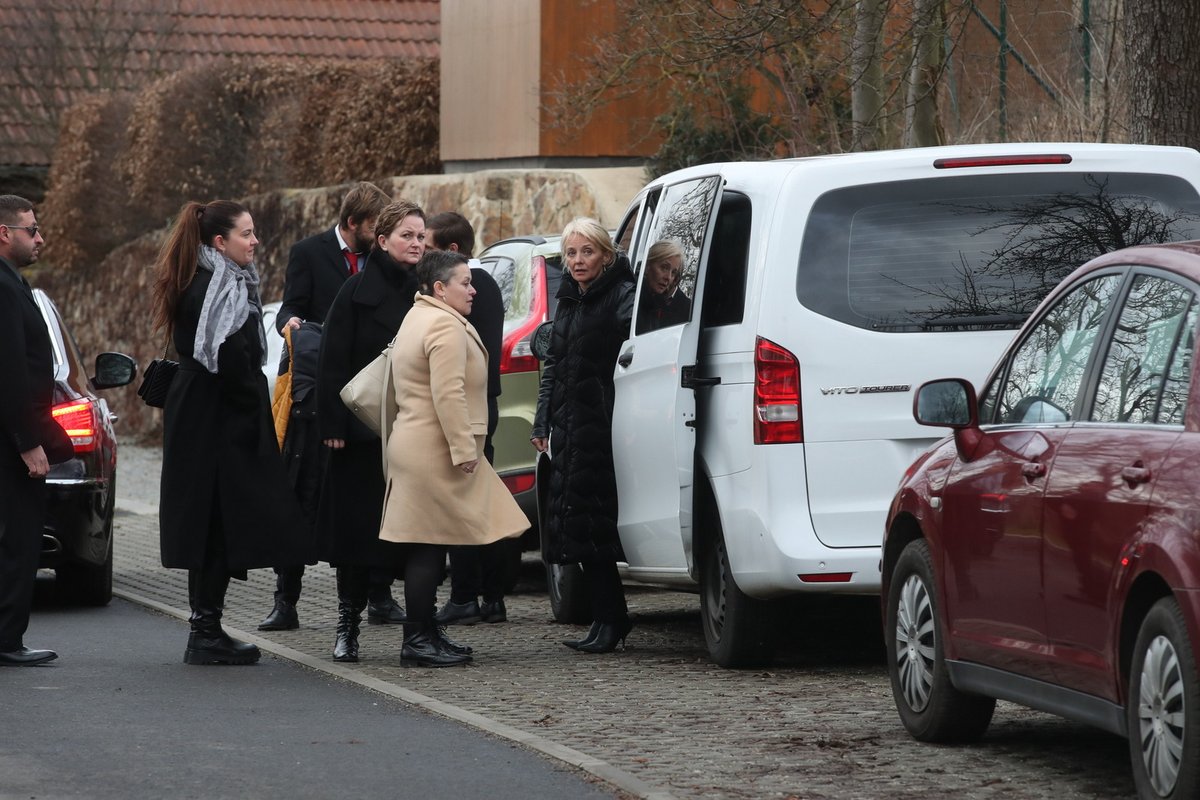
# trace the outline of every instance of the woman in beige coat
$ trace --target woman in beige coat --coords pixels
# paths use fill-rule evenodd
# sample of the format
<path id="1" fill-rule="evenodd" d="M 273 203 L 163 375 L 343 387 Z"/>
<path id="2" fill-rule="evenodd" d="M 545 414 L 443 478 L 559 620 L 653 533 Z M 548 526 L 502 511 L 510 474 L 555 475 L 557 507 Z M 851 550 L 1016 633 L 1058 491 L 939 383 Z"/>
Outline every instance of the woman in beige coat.
<path id="1" fill-rule="evenodd" d="M 406 545 L 405 592 L 409 621 L 406 625 L 401 662 L 444 667 L 470 661 L 469 650 L 450 642 L 435 622 L 436 590 L 443 577 L 447 545 L 478 545 L 520 535 L 528 526 L 527 519 L 489 463 L 481 455 L 487 428 L 487 353 L 475 329 L 466 320 L 475 293 L 466 257 L 451 251 L 428 251 L 415 268 L 422 287 L 400 328 L 392 354 L 398 412 L 387 442 L 387 485 L 380 539 Z"/>

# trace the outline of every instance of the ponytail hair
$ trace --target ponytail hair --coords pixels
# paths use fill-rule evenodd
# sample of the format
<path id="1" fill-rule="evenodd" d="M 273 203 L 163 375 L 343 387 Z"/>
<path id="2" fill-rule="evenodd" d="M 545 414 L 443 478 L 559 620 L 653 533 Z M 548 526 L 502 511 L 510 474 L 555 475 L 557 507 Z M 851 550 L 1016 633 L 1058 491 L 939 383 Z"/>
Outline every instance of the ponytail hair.
<path id="1" fill-rule="evenodd" d="M 173 333 L 177 301 L 194 278 L 197 267 L 200 244 L 211 245 L 217 236 L 226 236 L 234 229 L 237 220 L 249 210 L 239 203 L 227 200 L 217 200 L 206 204 L 189 201 L 181 209 L 156 259 L 153 292 L 154 321 L 156 329 L 164 330 L 169 337 Z"/>

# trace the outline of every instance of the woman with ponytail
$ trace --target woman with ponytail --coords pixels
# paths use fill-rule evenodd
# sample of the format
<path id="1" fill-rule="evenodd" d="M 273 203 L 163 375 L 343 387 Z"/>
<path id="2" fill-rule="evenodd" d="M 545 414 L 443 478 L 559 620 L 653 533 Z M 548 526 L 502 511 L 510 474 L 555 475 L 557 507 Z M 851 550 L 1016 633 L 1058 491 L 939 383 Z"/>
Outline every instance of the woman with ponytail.
<path id="1" fill-rule="evenodd" d="M 161 557 L 164 567 L 187 569 L 191 628 L 183 660 L 189 664 L 251 664 L 261 657 L 256 646 L 229 638 L 220 625 L 229 578 L 245 579 L 247 569 L 281 566 L 306 561 L 304 523 L 289 487 L 275 437 L 263 365 L 266 353 L 258 275 L 252 260 L 258 243 L 250 211 L 236 202 L 219 200 L 204 204 L 189 202 L 183 207 L 158 257 L 154 290 L 154 320 L 172 341 L 181 363 L 164 406 L 164 447 L 160 502 Z"/>

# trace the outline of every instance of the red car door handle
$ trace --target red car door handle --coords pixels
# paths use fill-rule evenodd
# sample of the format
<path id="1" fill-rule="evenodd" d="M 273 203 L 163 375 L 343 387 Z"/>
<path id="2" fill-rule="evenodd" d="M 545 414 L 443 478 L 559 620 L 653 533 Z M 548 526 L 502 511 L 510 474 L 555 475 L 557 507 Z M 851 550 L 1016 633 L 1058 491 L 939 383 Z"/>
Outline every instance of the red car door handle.
<path id="1" fill-rule="evenodd" d="M 1122 471 L 1122 477 L 1128 485 L 1132 488 L 1139 484 L 1143 484 L 1149 482 L 1151 478 L 1151 471 L 1147 468 L 1139 466 L 1127 466 Z"/>
<path id="2" fill-rule="evenodd" d="M 1026 462 L 1021 468 L 1022 474 L 1028 479 L 1033 479 L 1044 476 L 1046 471 L 1045 465 L 1037 462 Z"/>

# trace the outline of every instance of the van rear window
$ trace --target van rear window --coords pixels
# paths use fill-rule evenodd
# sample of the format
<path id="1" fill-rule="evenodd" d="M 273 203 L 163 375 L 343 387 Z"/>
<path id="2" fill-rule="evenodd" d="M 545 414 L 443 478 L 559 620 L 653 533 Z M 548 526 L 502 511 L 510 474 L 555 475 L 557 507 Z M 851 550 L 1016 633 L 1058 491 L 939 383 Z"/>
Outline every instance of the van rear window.
<path id="1" fill-rule="evenodd" d="M 1017 328 L 1060 280 L 1086 261 L 1120 247 L 1200 238 L 1200 198 L 1191 184 L 1179 177 L 1156 174 L 1055 172 L 1038 174 L 957 176 L 856 186 L 825 193 L 814 204 L 804 236 L 797 279 L 797 296 L 803 305 L 823 315 L 862 328 L 885 331 L 974 330 Z"/>

